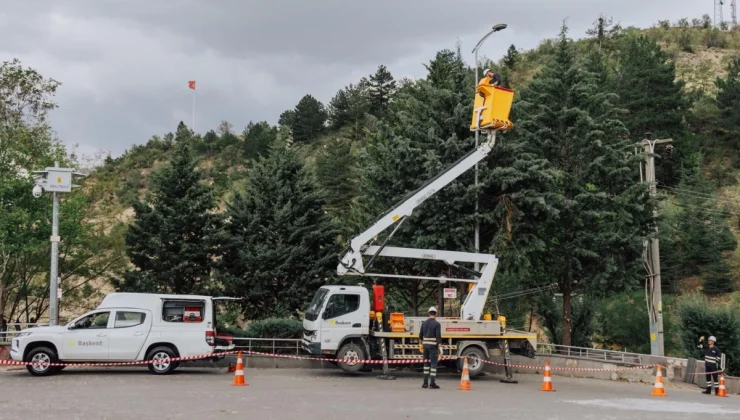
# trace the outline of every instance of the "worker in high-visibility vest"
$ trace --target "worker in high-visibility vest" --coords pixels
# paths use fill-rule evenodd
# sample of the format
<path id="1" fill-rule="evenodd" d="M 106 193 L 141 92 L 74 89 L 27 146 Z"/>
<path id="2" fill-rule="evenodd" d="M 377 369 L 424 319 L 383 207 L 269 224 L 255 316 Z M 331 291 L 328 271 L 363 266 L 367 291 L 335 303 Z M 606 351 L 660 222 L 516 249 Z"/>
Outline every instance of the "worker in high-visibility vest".
<path id="1" fill-rule="evenodd" d="M 430 317 L 422 323 L 419 335 L 420 347 L 419 349 L 423 356 L 424 361 L 424 379 L 422 388 L 440 389 L 436 382 L 437 364 L 442 348 L 441 325 L 436 319 L 436 315 L 437 311 L 435 307 L 431 307 L 428 312 Z"/>
<path id="2" fill-rule="evenodd" d="M 710 394 L 713 386 L 715 389 L 715 395 L 719 390 L 719 374 L 721 359 L 721 351 L 716 345 L 716 339 L 714 336 L 710 336 L 708 340 L 708 345 L 704 350 L 705 373 L 706 375 L 707 387 L 703 394 Z M 699 348 L 703 348 L 703 345 L 704 335 L 700 339 Z"/>

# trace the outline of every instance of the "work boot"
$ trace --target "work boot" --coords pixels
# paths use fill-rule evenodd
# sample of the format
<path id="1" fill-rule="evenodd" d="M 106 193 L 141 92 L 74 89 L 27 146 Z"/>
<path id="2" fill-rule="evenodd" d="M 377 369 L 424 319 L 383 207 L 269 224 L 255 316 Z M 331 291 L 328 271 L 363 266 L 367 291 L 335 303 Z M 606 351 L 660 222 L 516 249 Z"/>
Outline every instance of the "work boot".
<path id="1" fill-rule="evenodd" d="M 431 385 L 429 387 L 432 389 L 440 389 L 440 387 L 435 383 L 431 383 Z"/>
<path id="2" fill-rule="evenodd" d="M 711 391 L 712 389 L 711 387 L 707 387 L 702 393 L 704 394 L 711 395 Z"/>
<path id="3" fill-rule="evenodd" d="M 428 384 L 425 380 L 422 385 L 422 388 L 426 388 L 424 389 L 428 388 L 429 385 Z"/>

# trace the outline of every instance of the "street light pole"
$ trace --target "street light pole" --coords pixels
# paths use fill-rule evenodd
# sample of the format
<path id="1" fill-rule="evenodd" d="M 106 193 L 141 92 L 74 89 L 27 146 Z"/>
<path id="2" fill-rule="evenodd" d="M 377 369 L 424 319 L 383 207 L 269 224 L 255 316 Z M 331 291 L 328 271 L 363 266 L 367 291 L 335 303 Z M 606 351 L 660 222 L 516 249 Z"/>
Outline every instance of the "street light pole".
<path id="1" fill-rule="evenodd" d="M 33 189 L 33 196 L 37 198 L 41 197 L 44 191 L 51 192 L 53 199 L 52 228 L 52 233 L 50 238 L 51 246 L 50 277 L 49 282 L 50 288 L 49 295 L 50 299 L 49 308 L 49 324 L 53 326 L 57 325 L 59 320 L 59 282 L 58 263 L 60 235 L 59 237 L 60 194 L 70 192 L 79 185 L 73 185 L 73 179 L 85 176 L 69 168 L 60 168 L 58 161 L 54 163 L 54 167 L 48 167 L 41 171 L 33 171 L 33 175 L 35 179 L 35 185 Z"/>
<path id="2" fill-rule="evenodd" d="M 482 38 L 481 38 L 472 51 L 475 57 L 475 70 L 474 91 L 479 81 L 478 68 L 479 68 L 478 57 L 478 50 L 489 36 L 496 32 L 503 30 L 507 28 L 507 24 L 498 24 L 493 26 L 491 30 Z M 479 253 L 480 247 L 480 242 L 479 233 L 480 225 L 477 219 L 479 208 L 479 201 L 477 197 L 477 192 L 476 190 L 475 211 L 476 218 L 475 225 L 475 232 L 474 241 L 475 251 Z M 474 184 L 477 190 L 479 182 L 479 171 L 478 164 L 476 162 L 474 172 Z M 479 147 L 479 130 L 475 130 L 475 149 Z M 479 271 L 479 263 L 475 263 L 474 271 Z"/>
<path id="3" fill-rule="evenodd" d="M 59 232 L 59 192 L 52 192 L 53 198 L 52 231 L 51 239 L 51 253 L 50 276 L 50 295 L 49 318 L 49 325 L 54 326 L 58 324 L 58 298 L 57 294 L 58 284 L 58 246 L 60 241 Z M 55 168 L 59 168 L 59 163 L 55 162 Z"/>

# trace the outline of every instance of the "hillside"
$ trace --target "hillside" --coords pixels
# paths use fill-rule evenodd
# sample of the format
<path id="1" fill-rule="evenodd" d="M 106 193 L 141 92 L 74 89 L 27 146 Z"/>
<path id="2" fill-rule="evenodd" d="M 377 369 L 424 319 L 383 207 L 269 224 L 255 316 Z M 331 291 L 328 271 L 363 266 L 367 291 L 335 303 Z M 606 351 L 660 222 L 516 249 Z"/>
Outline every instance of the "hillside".
<path id="1" fill-rule="evenodd" d="M 390 243 L 429 249 L 474 250 L 471 226 L 480 221 L 482 251 L 496 253 L 501 260 L 488 310 L 506 314 L 511 327 L 536 330 L 542 339 L 566 344 L 646 351 L 647 317 L 644 295 L 643 238 L 654 233 L 657 209 L 666 323 L 666 348 L 675 355 L 693 352 L 694 328 L 708 328 L 695 311 L 713 301 L 712 310 L 736 312 L 740 286 L 740 195 L 738 145 L 740 123 L 734 110 L 740 91 L 740 32 L 708 28 L 704 19 L 659 24 L 649 29 L 624 28 L 602 18 L 584 38 L 572 41 L 567 30 L 527 52 L 512 46 L 502 60 L 480 63 L 502 73 L 504 84 L 517 90 L 512 114 L 515 127 L 480 166 L 480 188 L 473 186 L 473 173 L 467 173 L 424 203 L 396 234 Z M 194 133 L 182 122 L 170 133 L 159 134 L 96 167 L 84 181 L 83 191 L 64 203 L 63 211 L 79 215 L 62 236 L 71 238 L 64 257 L 79 257 L 80 265 L 63 264 L 66 314 L 94 304 L 108 290 L 226 293 L 245 297 L 245 304 L 228 312 L 229 325 L 245 319 L 295 316 L 305 307 L 316 285 L 335 282 L 336 257 L 348 239 L 389 206 L 470 150 L 474 143 L 469 127 L 475 71 L 465 64 L 459 51 L 441 50 L 426 65 L 428 76 L 417 80 L 396 80 L 385 65 L 353 84 L 340 88 L 326 105 L 308 93 L 295 106 L 281 114 L 277 125 L 252 121 L 242 130 L 225 121 L 205 133 Z M 415 314 L 431 303 L 453 312 L 456 306 L 441 299 L 441 284 L 413 281 L 388 286 L 388 298 L 397 310 Z M 23 305 L 22 287 L 13 289 L 11 316 L 30 308 L 40 315 L 44 310 L 43 271 L 48 234 L 39 234 L 35 248 L 32 274 L 18 273 L 39 300 Z M 650 197 L 637 169 L 645 157 L 634 155 L 634 145 L 648 131 L 673 140 L 673 149 L 656 148 L 659 198 Z M 426 263 L 389 267 L 380 262 L 374 268 L 454 277 L 450 267 Z"/>

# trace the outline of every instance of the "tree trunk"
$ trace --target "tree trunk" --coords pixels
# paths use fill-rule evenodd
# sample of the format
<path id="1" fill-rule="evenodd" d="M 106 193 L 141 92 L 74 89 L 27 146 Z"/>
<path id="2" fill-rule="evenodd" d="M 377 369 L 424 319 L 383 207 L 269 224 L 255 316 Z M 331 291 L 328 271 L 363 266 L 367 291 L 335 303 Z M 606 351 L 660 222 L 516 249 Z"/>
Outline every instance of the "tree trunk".
<path id="1" fill-rule="evenodd" d="M 418 316 L 418 308 L 419 304 L 418 300 L 419 290 L 419 281 L 413 281 L 411 288 L 410 300 L 413 313 L 411 314 L 414 316 Z"/>
<path id="2" fill-rule="evenodd" d="M 571 291 L 567 289 L 563 291 L 563 312 L 562 335 L 562 344 L 566 346 L 572 346 L 572 314 L 571 295 Z"/>

